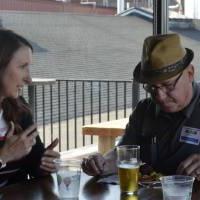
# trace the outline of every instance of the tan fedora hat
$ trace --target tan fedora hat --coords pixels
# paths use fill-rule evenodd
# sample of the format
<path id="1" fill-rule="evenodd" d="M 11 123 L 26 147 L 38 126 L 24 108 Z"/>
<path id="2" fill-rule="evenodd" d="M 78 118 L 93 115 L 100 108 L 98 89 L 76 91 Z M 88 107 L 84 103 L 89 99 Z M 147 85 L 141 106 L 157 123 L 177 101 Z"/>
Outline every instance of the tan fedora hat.
<path id="1" fill-rule="evenodd" d="M 160 81 L 165 80 L 177 75 L 185 69 L 191 62 L 194 56 L 192 49 L 184 48 L 181 44 L 180 37 L 176 34 L 166 34 L 164 35 L 157 35 L 148 37 L 144 40 L 142 58 L 140 63 L 136 67 L 133 73 L 134 78 L 137 82 L 144 83 L 149 83 L 151 84 Z"/>

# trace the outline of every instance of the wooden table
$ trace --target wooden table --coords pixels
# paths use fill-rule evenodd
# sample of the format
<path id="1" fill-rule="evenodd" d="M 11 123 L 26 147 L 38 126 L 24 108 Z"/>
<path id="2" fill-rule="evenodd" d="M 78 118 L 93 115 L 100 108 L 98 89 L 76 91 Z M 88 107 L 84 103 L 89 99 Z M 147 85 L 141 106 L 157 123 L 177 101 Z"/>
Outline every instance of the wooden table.
<path id="1" fill-rule="evenodd" d="M 0 199 L 3 200 L 59 200 L 57 186 L 56 180 L 57 182 L 56 176 L 47 176 L 40 179 L 37 179 L 19 183 L 20 184 L 14 184 L 0 189 Z"/>
<path id="2" fill-rule="evenodd" d="M 99 182 L 99 178 L 95 177 L 92 178 L 82 173 L 81 189 L 80 191 L 79 200 L 162 200 L 162 193 L 161 189 L 146 189 L 144 188 L 140 189 L 138 193 L 139 193 L 137 197 L 125 196 L 120 194 L 120 190 L 119 185 L 115 185 L 107 184 Z"/>
<path id="3" fill-rule="evenodd" d="M 132 197 L 121 196 L 120 193 L 119 185 L 112 185 L 98 182 L 100 178 L 92 178 L 82 173 L 81 178 L 81 182 L 79 196 L 79 200 L 162 200 L 162 193 L 161 189 L 149 189 L 141 188 L 138 193 L 138 198 Z M 56 176 L 49 176 L 40 179 L 34 180 L 29 181 L 13 185 L 0 189 L 0 199 L 3 200 L 59 200 Z M 192 200 L 200 200 L 200 189 L 199 184 L 193 192 Z"/>
<path id="4" fill-rule="evenodd" d="M 98 142 L 98 151 L 103 154 L 111 149 L 115 144 L 115 140 L 117 136 L 119 136 L 123 135 L 126 125 L 128 122 L 128 118 L 124 118 L 122 119 L 109 121 L 107 122 L 98 123 L 89 125 L 86 125 L 82 127 L 82 133 L 85 135 L 94 135 L 98 136 L 99 141 Z"/>
<path id="5" fill-rule="evenodd" d="M 163 200 L 162 192 L 162 188 L 140 188 L 137 196 L 125 196 L 120 194 L 120 190 L 119 185 L 114 185 L 102 183 L 98 182 L 99 178 L 92 177 L 94 178 L 92 178 L 84 174 L 82 174 L 82 179 L 81 192 L 79 196 L 79 200 Z M 192 200 L 200 200 L 200 184 L 199 182 L 195 182 L 193 186 Z"/>

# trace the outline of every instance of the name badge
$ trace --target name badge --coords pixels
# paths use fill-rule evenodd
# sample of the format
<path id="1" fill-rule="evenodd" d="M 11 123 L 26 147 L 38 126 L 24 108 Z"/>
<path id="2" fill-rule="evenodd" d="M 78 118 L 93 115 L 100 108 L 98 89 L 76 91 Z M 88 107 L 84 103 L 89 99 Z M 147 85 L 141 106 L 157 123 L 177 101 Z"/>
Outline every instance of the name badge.
<path id="1" fill-rule="evenodd" d="M 180 142 L 189 143 L 187 144 L 199 145 L 200 141 L 200 129 L 189 127 L 184 126 L 182 129 L 180 138 Z"/>

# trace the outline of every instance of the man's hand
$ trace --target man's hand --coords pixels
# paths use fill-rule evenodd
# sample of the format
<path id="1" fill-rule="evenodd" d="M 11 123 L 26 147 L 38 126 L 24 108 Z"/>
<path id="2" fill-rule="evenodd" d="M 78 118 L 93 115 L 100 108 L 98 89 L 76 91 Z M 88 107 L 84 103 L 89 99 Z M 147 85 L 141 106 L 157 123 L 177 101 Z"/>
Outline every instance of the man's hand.
<path id="1" fill-rule="evenodd" d="M 31 150 L 33 146 L 36 142 L 36 137 L 38 134 L 38 132 L 36 130 L 37 126 L 35 125 L 36 124 L 32 125 L 20 134 L 18 134 L 14 135 L 14 124 L 12 121 L 10 124 L 10 128 L 6 136 L 6 139 L 4 144 L 0 151 L 0 156 L 3 161 L 6 162 L 17 160 L 18 160 L 30 153 Z"/>
<path id="2" fill-rule="evenodd" d="M 100 175 L 104 175 L 112 173 L 116 173 L 117 171 L 116 161 L 117 157 L 116 158 L 116 153 L 115 149 L 112 149 L 103 156 L 99 153 L 92 155 L 87 158 L 84 158 L 82 162 L 82 168 L 85 173 L 92 176 Z"/>
<path id="3" fill-rule="evenodd" d="M 82 162 L 81 166 L 84 172 L 89 175 L 94 176 L 103 174 L 105 171 L 106 159 L 105 161 L 104 157 L 99 153 L 92 155 L 87 158 L 84 158 Z"/>
<path id="4" fill-rule="evenodd" d="M 177 174 L 183 174 L 193 176 L 199 181 L 200 181 L 200 154 L 192 154 L 192 155 L 188 157 L 188 158 L 181 162 L 177 169 Z"/>
<path id="5" fill-rule="evenodd" d="M 55 159 L 60 157 L 60 154 L 57 152 L 53 150 L 57 145 L 58 143 L 58 139 L 56 138 L 46 149 L 42 157 L 41 162 L 40 168 L 50 173 L 56 172 L 57 171 L 56 164 L 52 161 Z"/>

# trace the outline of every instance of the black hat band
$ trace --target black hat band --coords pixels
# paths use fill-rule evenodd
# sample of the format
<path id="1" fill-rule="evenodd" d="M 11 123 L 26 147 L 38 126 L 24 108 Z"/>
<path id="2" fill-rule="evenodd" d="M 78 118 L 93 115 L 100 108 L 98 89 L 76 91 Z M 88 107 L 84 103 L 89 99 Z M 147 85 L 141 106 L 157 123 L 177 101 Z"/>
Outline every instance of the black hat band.
<path id="1" fill-rule="evenodd" d="M 182 69 L 187 59 L 187 56 L 184 56 L 182 59 L 171 65 L 169 65 L 163 68 L 151 70 L 146 71 L 148 70 L 146 70 L 142 72 L 145 75 L 143 76 L 147 76 L 149 77 L 162 75 L 172 73 L 176 71 L 178 71 Z"/>

